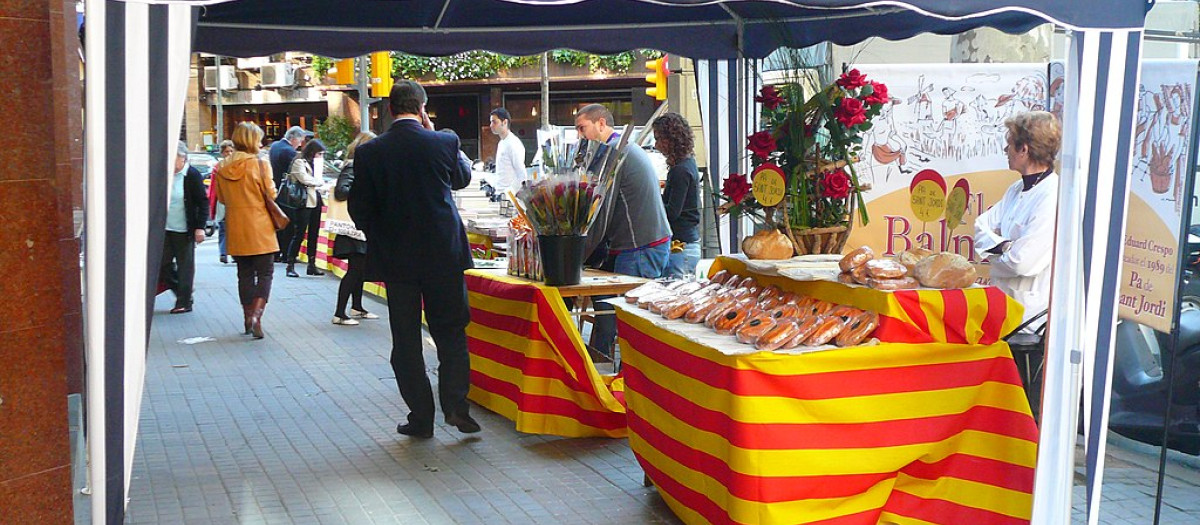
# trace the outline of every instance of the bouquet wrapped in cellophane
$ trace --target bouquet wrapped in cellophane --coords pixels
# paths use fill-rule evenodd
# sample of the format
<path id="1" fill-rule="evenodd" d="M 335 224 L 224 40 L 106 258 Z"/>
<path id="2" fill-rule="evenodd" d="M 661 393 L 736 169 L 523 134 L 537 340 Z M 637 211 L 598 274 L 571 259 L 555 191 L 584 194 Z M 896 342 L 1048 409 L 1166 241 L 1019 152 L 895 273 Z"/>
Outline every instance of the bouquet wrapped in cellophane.
<path id="1" fill-rule="evenodd" d="M 541 281 L 542 277 L 540 250 L 536 233 L 531 228 L 527 221 L 523 217 L 519 216 L 511 219 L 509 224 L 508 245 L 508 274 Z"/>
<path id="2" fill-rule="evenodd" d="M 625 139 L 615 147 L 600 142 L 581 140 L 577 143 L 567 143 L 558 133 L 551 136 L 542 147 L 542 177 L 522 186 L 515 194 L 509 193 L 518 210 L 538 235 L 557 236 L 586 235 L 614 185 L 616 167 L 623 159 L 621 152 Z"/>

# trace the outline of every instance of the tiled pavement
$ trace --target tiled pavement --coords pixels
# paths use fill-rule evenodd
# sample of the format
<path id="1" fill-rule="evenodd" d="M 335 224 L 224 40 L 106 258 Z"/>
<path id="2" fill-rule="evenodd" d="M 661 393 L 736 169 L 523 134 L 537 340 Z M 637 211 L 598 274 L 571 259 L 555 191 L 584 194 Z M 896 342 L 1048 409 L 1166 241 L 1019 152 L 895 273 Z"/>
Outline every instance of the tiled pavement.
<path id="1" fill-rule="evenodd" d="M 385 306 L 369 298 L 366 307 L 384 317 L 352 328 L 330 324 L 338 280 L 332 276 L 287 278 L 277 264 L 272 295 L 264 321 L 267 338 L 256 342 L 240 335 L 241 315 L 236 296 L 235 266 L 218 264 L 215 241 L 199 246 L 195 311 L 185 315 L 167 315 L 174 300 L 169 292 L 158 298 L 149 350 L 145 393 L 126 522 L 132 524 L 504 524 L 640 524 L 679 523 L 652 488 L 642 487 L 642 473 L 624 439 L 567 439 L 518 433 L 511 421 L 477 407 L 472 412 L 484 427 L 480 434 L 464 435 L 440 423 L 432 440 L 413 440 L 395 433 L 395 425 L 406 414 L 388 360 L 390 345 Z M 427 347 L 427 360 L 434 367 L 432 348 Z M 203 337 L 215 339 L 203 342 L 185 340 Z"/>
<path id="2" fill-rule="evenodd" d="M 385 317 L 353 328 L 330 324 L 338 280 L 332 276 L 285 278 L 280 264 L 265 321 L 266 340 L 254 341 L 241 336 L 234 266 L 218 264 L 215 241 L 199 246 L 196 309 L 188 315 L 166 315 L 173 302 L 169 292 L 158 298 L 149 351 L 147 377 L 127 517 L 128 524 L 581 524 L 627 525 L 679 523 L 652 488 L 642 487 L 642 474 L 624 439 L 567 439 L 518 433 L 508 420 L 477 407 L 472 412 L 484 427 L 480 434 L 464 435 L 440 423 L 432 440 L 414 440 L 395 434 L 395 425 L 405 414 L 387 358 L 390 348 L 385 306 L 368 298 L 367 308 Z M 1100 524 L 1151 524 L 1157 458 L 1151 449 L 1126 442 L 1111 444 Z M 1170 462 L 1162 524 L 1200 524 L 1200 478 L 1194 457 Z M 1074 523 L 1084 523 L 1082 475 L 1077 475 Z M 432 348 L 427 348 L 427 360 L 433 365 Z"/>

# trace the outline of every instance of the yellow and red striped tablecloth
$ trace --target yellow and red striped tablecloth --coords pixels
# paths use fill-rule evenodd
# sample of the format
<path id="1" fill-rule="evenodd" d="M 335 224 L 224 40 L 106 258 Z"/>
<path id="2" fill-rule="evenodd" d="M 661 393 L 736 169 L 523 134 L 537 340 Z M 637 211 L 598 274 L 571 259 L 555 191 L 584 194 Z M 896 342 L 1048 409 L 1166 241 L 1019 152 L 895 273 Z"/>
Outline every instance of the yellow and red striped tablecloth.
<path id="1" fill-rule="evenodd" d="M 768 352 L 731 356 L 685 338 L 640 311 L 619 306 L 618 317 L 631 449 L 668 504 L 687 524 L 1014 524 L 1029 523 L 1038 433 L 1006 343 L 971 345 L 937 343 L 909 344 L 890 343 L 798 355 L 780 355 Z"/>
<path id="2" fill-rule="evenodd" d="M 893 291 L 883 291 L 825 281 L 796 281 L 783 277 L 762 275 L 748 271 L 743 261 L 728 257 L 719 257 L 711 267 L 710 274 L 723 269 L 738 275 L 752 275 L 759 283 L 779 285 L 782 289 L 812 296 L 816 298 L 878 312 L 880 316 L 880 324 L 874 335 L 882 341 L 911 343 L 940 342 L 963 344 L 993 344 L 1016 328 L 1022 322 L 1023 306 L 994 287 L 977 287 L 950 290 L 928 289 Z"/>
<path id="3" fill-rule="evenodd" d="M 621 396 L 622 380 L 599 374 L 586 351 L 581 336 L 572 322 L 563 300 L 555 288 L 470 269 L 465 274 L 472 320 L 467 329 L 468 347 L 471 354 L 471 386 L 469 398 L 486 408 L 512 419 L 518 431 L 572 437 L 623 437 L 627 435 L 625 408 Z"/>

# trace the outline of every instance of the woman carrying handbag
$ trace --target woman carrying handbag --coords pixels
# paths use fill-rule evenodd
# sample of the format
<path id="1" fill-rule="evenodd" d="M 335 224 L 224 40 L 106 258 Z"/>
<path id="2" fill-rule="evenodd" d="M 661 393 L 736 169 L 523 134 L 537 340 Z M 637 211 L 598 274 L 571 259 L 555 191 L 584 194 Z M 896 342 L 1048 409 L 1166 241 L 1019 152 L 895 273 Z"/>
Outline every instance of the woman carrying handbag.
<path id="1" fill-rule="evenodd" d="M 320 140 L 314 139 L 307 142 L 299 155 L 292 162 L 283 188 L 299 186 L 305 188 L 305 198 L 300 202 L 289 202 L 288 205 L 295 208 L 292 216 L 294 228 L 294 232 L 286 253 L 286 276 L 291 277 L 299 277 L 294 268 L 301 244 L 307 235 L 309 242 L 306 252 L 308 256 L 307 275 L 318 276 L 325 275 L 316 267 L 317 239 L 309 234 L 310 224 L 314 227 L 318 225 L 321 217 L 321 201 L 317 189 L 323 183 L 314 176 L 314 163 L 323 163 L 323 155 L 326 148 Z"/>
<path id="2" fill-rule="evenodd" d="M 221 161 L 218 171 L 217 199 L 226 206 L 227 252 L 234 257 L 238 270 L 238 289 L 244 315 L 244 333 L 258 339 L 263 339 L 262 317 L 269 297 L 273 275 L 273 256 L 279 249 L 275 234 L 278 224 L 286 223 L 274 201 L 275 189 L 269 164 L 257 157 L 264 132 L 253 122 L 241 122 L 235 128 L 232 138 L 236 152 Z"/>

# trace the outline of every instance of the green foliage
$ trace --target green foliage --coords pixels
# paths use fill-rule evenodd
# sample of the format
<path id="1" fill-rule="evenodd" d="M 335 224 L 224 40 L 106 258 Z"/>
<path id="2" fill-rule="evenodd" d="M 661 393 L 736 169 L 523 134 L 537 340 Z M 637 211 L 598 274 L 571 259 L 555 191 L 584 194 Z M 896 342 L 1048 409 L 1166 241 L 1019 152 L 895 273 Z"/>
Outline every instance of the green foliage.
<path id="1" fill-rule="evenodd" d="M 317 133 L 320 139 L 325 145 L 327 149 L 326 158 L 342 158 L 347 147 L 357 134 L 359 130 L 350 119 L 339 116 L 331 116 L 317 125 Z"/>
<path id="2" fill-rule="evenodd" d="M 550 52 L 551 60 L 558 63 L 587 68 L 592 72 L 605 72 L 621 74 L 627 72 L 633 66 L 639 55 L 646 60 L 656 59 L 662 56 L 661 52 L 647 49 L 625 52 L 612 55 L 596 55 L 568 49 L 558 49 Z"/>
<path id="3" fill-rule="evenodd" d="M 335 63 L 335 60 L 327 57 L 317 55 L 313 55 L 311 65 L 313 71 L 316 75 L 315 79 L 317 83 L 321 83 L 321 82 Z"/>
<path id="4" fill-rule="evenodd" d="M 445 57 L 426 57 L 397 53 L 392 53 L 394 78 L 419 79 L 431 77 L 439 81 L 474 80 L 492 77 L 501 72 L 538 64 L 539 56 L 518 57 L 483 51 L 471 51 Z M 646 50 L 608 55 L 594 55 L 572 50 L 555 50 L 550 52 L 550 58 L 553 62 L 587 68 L 592 72 L 626 73 L 633 66 L 639 55 L 647 59 L 654 59 L 662 56 L 661 52 Z"/>

